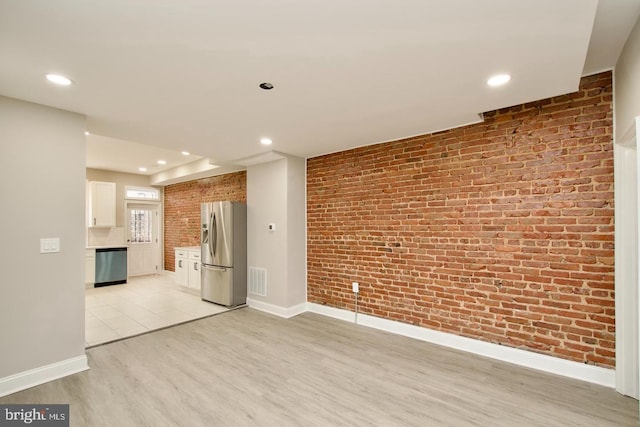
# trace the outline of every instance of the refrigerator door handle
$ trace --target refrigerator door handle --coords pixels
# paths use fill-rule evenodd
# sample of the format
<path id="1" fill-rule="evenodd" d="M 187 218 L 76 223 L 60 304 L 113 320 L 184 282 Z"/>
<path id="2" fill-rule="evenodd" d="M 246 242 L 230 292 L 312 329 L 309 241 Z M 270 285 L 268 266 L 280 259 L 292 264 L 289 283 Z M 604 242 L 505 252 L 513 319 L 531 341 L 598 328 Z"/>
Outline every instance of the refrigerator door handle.
<path id="1" fill-rule="evenodd" d="M 208 265 L 204 265 L 204 264 L 200 267 L 202 267 L 202 269 L 212 270 L 221 271 L 225 271 L 229 268 L 225 267 L 214 266 Z"/>
<path id="2" fill-rule="evenodd" d="M 213 234 L 212 239 L 210 239 L 209 243 L 212 256 L 212 257 L 216 257 L 217 243 L 217 236 L 218 232 L 217 225 L 217 221 L 215 212 L 212 213 L 211 227 Z"/>

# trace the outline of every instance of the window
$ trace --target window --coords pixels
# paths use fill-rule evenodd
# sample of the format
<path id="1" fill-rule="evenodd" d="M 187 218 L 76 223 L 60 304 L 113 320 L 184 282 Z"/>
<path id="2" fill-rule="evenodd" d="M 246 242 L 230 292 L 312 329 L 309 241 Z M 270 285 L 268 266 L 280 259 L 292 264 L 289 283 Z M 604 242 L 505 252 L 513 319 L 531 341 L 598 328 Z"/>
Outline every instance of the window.
<path id="1" fill-rule="evenodd" d="M 149 188 L 133 187 L 125 186 L 125 199 L 150 200 L 159 200 L 159 189 Z"/>
<path id="2" fill-rule="evenodd" d="M 153 218 L 152 211 L 148 209 L 129 209 L 130 216 L 129 221 L 130 226 L 129 235 L 130 243 L 151 243 L 153 238 L 152 233 L 152 224 Z"/>

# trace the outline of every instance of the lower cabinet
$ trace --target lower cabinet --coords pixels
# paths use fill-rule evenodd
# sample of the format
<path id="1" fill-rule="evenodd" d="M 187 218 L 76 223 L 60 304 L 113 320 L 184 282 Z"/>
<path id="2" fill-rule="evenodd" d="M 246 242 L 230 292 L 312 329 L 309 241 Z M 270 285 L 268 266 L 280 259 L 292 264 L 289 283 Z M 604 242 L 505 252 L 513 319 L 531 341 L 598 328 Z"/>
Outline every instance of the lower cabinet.
<path id="1" fill-rule="evenodd" d="M 200 247 L 196 247 L 192 248 L 175 248 L 175 279 L 178 284 L 200 294 L 201 287 L 200 256 Z"/>
<path id="2" fill-rule="evenodd" d="M 95 249 L 86 249 L 85 262 L 85 283 L 86 287 L 93 287 L 95 280 Z"/>
<path id="3" fill-rule="evenodd" d="M 200 294 L 201 286 L 201 282 L 200 259 L 200 251 L 196 252 L 189 252 L 188 257 L 188 264 L 189 268 L 188 279 L 188 287 L 195 290 Z"/>
<path id="4" fill-rule="evenodd" d="M 188 265 L 188 259 L 187 250 L 177 249 L 175 251 L 175 278 L 177 283 L 182 286 L 188 287 L 189 272 Z"/>

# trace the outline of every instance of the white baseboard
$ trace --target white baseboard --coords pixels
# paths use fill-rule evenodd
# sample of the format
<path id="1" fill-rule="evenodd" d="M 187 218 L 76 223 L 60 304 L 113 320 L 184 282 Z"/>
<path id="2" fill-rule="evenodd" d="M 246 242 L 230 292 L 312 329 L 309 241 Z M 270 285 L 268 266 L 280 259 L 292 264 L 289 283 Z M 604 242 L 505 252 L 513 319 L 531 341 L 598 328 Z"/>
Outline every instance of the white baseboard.
<path id="1" fill-rule="evenodd" d="M 307 303 L 303 303 L 290 307 L 283 307 L 264 302 L 249 298 L 247 298 L 246 302 L 249 307 L 271 314 L 281 317 L 286 318 L 290 318 L 299 314 L 303 313 L 307 311 Z"/>
<path id="2" fill-rule="evenodd" d="M 5 396 L 32 387 L 89 369 L 88 362 L 86 355 L 80 356 L 68 359 L 22 372 L 8 376 L 0 379 L 0 397 Z"/>
<path id="3" fill-rule="evenodd" d="M 394 321 L 363 314 L 357 314 L 357 324 L 460 350 L 538 370 L 614 388 L 615 384 L 615 370 L 584 364 L 555 357 L 491 343 Z M 354 312 L 313 303 L 307 303 L 307 311 L 350 322 L 356 322 Z"/>

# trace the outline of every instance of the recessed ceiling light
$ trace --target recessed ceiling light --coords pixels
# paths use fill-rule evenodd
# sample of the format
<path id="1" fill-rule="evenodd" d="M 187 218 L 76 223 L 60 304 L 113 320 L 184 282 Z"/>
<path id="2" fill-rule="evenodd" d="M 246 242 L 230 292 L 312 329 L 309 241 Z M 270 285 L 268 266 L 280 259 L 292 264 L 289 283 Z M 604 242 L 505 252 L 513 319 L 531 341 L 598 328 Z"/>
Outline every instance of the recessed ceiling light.
<path id="1" fill-rule="evenodd" d="M 266 145 L 270 145 L 272 144 L 272 140 L 268 138 L 261 138 L 260 140 L 261 144 Z"/>
<path id="2" fill-rule="evenodd" d="M 509 74 L 499 74 L 491 77 L 487 80 L 487 84 L 490 86 L 494 87 L 503 85 L 510 81 L 511 77 Z"/>
<path id="3" fill-rule="evenodd" d="M 182 151 L 181 154 L 185 156 L 189 156 L 190 154 L 190 152 L 186 151 Z"/>
<path id="4" fill-rule="evenodd" d="M 84 133 L 87 137 L 88 135 L 89 137 L 90 133 L 89 131 L 85 131 Z"/>
<path id="5" fill-rule="evenodd" d="M 144 167 L 140 167 L 137 169 L 141 172 L 146 172 L 147 170 L 148 169 Z"/>
<path id="6" fill-rule="evenodd" d="M 266 90 L 270 90 L 274 88 L 274 87 L 271 83 L 265 82 L 264 82 L 259 85 L 260 88 Z"/>
<path id="7" fill-rule="evenodd" d="M 51 73 L 46 75 L 47 80 L 55 84 L 63 86 L 68 86 L 72 84 L 74 82 L 68 78 L 64 76 L 56 74 L 51 74 Z"/>
<path id="8" fill-rule="evenodd" d="M 166 165 L 167 162 L 164 160 L 159 160 L 158 159 L 157 164 L 162 165 Z"/>

